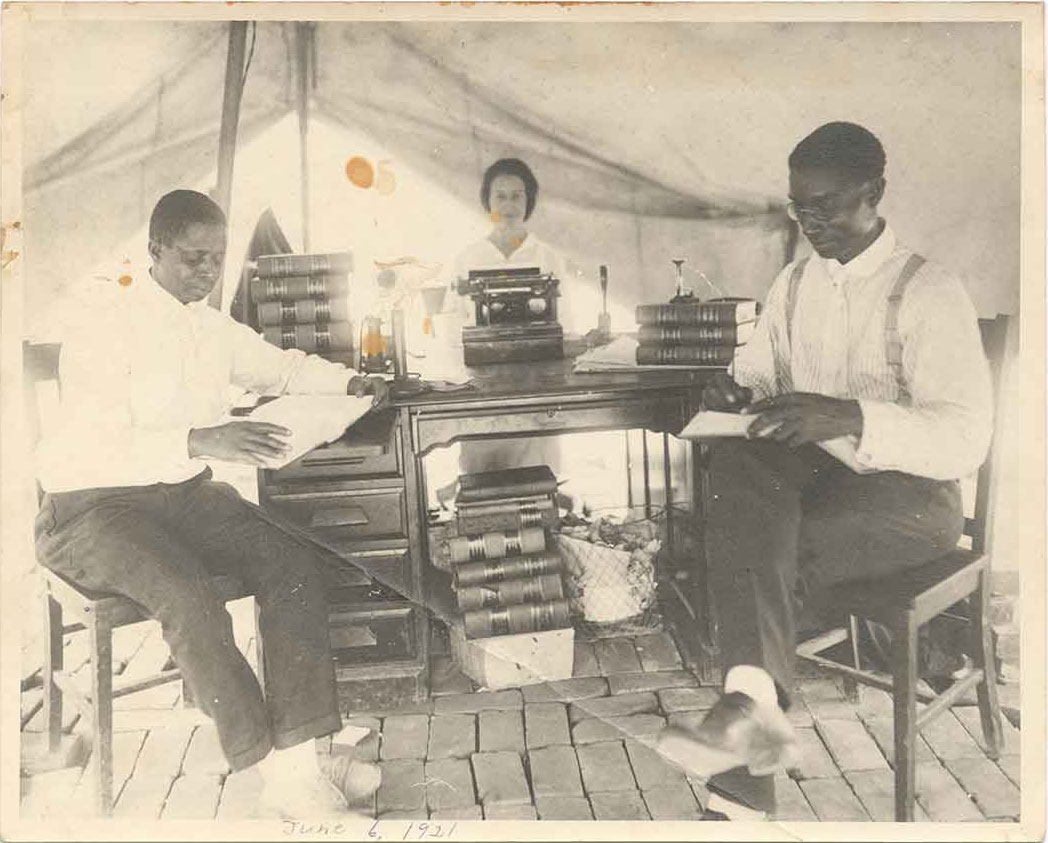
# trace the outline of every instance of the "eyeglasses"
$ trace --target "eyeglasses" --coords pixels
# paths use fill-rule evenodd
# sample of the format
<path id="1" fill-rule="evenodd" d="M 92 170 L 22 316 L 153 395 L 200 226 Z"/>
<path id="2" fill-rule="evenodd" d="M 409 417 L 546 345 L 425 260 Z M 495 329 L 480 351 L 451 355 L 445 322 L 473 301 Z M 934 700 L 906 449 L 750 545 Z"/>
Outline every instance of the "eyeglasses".
<path id="1" fill-rule="evenodd" d="M 803 219 L 810 219 L 825 223 L 835 220 L 853 210 L 857 193 L 866 187 L 865 183 L 834 194 L 826 194 L 811 201 L 802 203 L 791 199 L 786 206 L 787 213 L 790 219 L 797 221 Z"/>

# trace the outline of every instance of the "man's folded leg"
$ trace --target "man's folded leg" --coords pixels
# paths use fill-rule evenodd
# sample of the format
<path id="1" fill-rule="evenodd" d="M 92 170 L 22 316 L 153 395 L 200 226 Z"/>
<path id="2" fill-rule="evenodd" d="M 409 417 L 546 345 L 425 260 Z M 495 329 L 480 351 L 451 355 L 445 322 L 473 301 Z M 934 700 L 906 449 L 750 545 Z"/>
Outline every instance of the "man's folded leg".
<path id="1" fill-rule="evenodd" d="M 289 797 L 291 783 L 321 779 L 320 788 L 310 785 L 298 801 L 307 801 L 310 793 L 323 795 L 331 781 L 350 805 L 370 795 L 379 786 L 379 768 L 350 758 L 321 754 L 319 759 L 313 741 L 340 731 L 342 723 L 337 700 L 334 665 L 330 648 L 327 587 L 319 567 L 321 548 L 289 532 L 226 484 L 204 482 L 185 515 L 195 525 L 193 542 L 210 555 L 216 556 L 243 576 L 259 605 L 259 626 L 265 662 L 266 698 L 276 751 L 263 767 L 275 798 Z"/>

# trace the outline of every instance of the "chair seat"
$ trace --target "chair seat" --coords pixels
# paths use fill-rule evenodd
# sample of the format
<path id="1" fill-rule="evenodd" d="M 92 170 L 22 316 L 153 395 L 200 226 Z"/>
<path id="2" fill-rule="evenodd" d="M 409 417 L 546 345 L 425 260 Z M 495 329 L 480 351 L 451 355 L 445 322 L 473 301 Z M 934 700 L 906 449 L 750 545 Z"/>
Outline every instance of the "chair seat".
<path id="1" fill-rule="evenodd" d="M 917 568 L 883 577 L 850 582 L 833 590 L 830 604 L 844 612 L 873 619 L 892 617 L 901 611 L 913 609 L 920 610 L 925 600 L 946 607 L 970 594 L 975 587 L 979 573 L 988 563 L 988 558 L 983 554 L 962 548 L 957 548 L 942 557 Z"/>
<path id="2" fill-rule="evenodd" d="M 130 598 L 114 593 L 90 589 L 79 585 L 51 570 L 42 567 L 49 592 L 67 610 L 78 612 L 83 615 L 93 614 L 99 617 L 105 617 L 112 626 L 120 626 L 148 619 L 143 609 Z M 219 575 L 211 578 L 211 584 L 220 600 L 226 602 L 248 596 L 250 593 L 243 581 L 231 575 Z"/>

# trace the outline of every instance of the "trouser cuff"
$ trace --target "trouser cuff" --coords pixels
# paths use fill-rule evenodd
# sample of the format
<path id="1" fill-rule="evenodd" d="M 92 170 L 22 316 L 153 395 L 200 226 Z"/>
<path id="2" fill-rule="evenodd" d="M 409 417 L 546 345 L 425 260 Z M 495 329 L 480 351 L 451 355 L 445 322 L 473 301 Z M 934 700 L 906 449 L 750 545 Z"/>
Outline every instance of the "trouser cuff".
<path id="1" fill-rule="evenodd" d="M 273 748 L 274 744 L 268 735 L 246 750 L 227 756 L 227 760 L 230 765 L 231 771 L 235 773 L 253 766 L 265 758 Z"/>
<path id="2" fill-rule="evenodd" d="M 314 719 L 292 729 L 283 731 L 274 735 L 273 744 L 277 749 L 285 749 L 301 743 L 311 738 L 315 738 L 338 732 L 342 727 L 341 717 L 336 713 L 331 713 Z"/>

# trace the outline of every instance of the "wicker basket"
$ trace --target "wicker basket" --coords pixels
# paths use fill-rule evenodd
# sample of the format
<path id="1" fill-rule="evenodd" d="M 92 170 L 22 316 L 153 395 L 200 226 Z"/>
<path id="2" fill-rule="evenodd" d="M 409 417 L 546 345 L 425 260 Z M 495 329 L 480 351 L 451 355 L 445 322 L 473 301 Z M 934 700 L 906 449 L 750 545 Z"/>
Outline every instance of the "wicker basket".
<path id="1" fill-rule="evenodd" d="M 655 574 L 653 557 L 641 551 L 630 552 L 559 534 L 553 537 L 565 563 L 567 574 L 567 589 L 575 613 L 585 621 L 602 624 L 619 622 L 645 613 L 655 602 Z"/>

